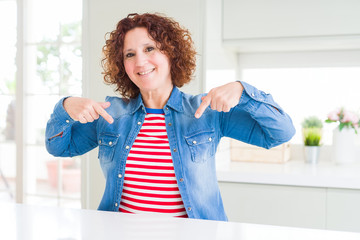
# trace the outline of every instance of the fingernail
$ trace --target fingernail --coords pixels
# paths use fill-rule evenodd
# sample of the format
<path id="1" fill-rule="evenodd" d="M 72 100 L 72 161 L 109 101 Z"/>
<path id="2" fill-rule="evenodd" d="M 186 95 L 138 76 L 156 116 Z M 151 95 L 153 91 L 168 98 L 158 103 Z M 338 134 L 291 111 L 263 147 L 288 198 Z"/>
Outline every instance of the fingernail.
<path id="1" fill-rule="evenodd" d="M 195 115 L 196 118 L 199 118 L 199 114 L 197 112 Z"/>

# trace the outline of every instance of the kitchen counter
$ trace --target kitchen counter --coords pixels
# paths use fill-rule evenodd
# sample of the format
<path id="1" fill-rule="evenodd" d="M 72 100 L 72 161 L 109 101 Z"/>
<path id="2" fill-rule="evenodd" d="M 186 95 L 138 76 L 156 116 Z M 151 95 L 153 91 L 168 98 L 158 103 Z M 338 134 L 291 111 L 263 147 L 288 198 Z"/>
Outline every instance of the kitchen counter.
<path id="1" fill-rule="evenodd" d="M 360 239 L 360 233 L 334 231 L 300 228 L 283 227 L 275 226 L 214 221 L 174 218 L 151 214 L 139 215 L 89 210 L 70 209 L 53 207 L 44 207 L 4 203 L 0 203 L 0 213 L 1 239 L 34 240 L 40 240 L 44 239 L 48 240 L 57 239 L 70 240 L 79 239 L 94 240 L 105 239 L 109 240 L 114 239 L 132 240 L 143 239 L 169 240 L 174 239 L 187 239 L 226 240 L 230 239 L 245 240 L 273 239 L 280 240 L 317 240 L 321 239 L 334 240 L 356 240 Z"/>
<path id="2" fill-rule="evenodd" d="M 250 183 L 262 184 L 285 185 L 295 186 L 314 187 L 336 188 L 353 189 L 360 189 L 360 161 L 356 163 L 343 165 L 337 165 L 330 161 L 323 161 L 313 165 L 305 163 L 304 160 L 291 160 L 283 164 L 267 163 L 239 162 L 223 162 L 219 161 L 217 164 L 217 176 L 219 182 Z"/>
<path id="3" fill-rule="evenodd" d="M 360 232 L 360 162 L 343 165 L 337 165 L 330 161 L 321 161 L 317 164 L 308 164 L 301 160 L 293 159 L 285 163 L 280 164 L 272 163 L 234 162 L 217 161 L 217 172 L 219 185 L 226 212 L 231 221 L 311 228 Z"/>

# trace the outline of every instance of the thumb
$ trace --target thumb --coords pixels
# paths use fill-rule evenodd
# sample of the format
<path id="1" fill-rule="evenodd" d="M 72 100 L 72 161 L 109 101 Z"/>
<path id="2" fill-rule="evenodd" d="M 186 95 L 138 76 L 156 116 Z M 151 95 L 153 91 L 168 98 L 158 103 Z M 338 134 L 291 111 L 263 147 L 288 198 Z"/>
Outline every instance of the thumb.
<path id="1" fill-rule="evenodd" d="M 110 107 L 111 103 L 109 102 L 99 102 L 100 106 L 104 109 L 105 109 L 109 107 Z"/>

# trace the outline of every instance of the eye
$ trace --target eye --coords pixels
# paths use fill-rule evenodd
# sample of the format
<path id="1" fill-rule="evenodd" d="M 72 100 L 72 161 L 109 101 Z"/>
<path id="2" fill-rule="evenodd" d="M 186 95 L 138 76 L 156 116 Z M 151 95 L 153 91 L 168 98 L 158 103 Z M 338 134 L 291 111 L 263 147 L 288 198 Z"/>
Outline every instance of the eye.
<path id="1" fill-rule="evenodd" d="M 134 56 L 136 54 L 132 53 L 127 53 L 125 56 L 125 58 L 130 58 Z"/>
<path id="2" fill-rule="evenodd" d="M 156 48 L 152 47 L 147 47 L 145 50 L 145 52 L 150 52 L 154 50 Z"/>

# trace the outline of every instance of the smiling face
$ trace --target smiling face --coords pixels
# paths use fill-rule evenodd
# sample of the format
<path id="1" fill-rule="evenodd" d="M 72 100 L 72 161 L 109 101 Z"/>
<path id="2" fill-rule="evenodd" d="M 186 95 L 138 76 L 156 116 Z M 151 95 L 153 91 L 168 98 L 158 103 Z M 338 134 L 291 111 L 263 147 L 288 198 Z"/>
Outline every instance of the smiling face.
<path id="1" fill-rule="evenodd" d="M 138 27 L 127 32 L 124 41 L 124 66 L 127 74 L 131 80 L 140 90 L 142 94 L 152 93 L 163 94 L 169 94 L 173 88 L 170 71 L 170 62 L 167 56 L 159 50 L 158 45 L 153 39 L 151 39 L 146 28 Z"/>

